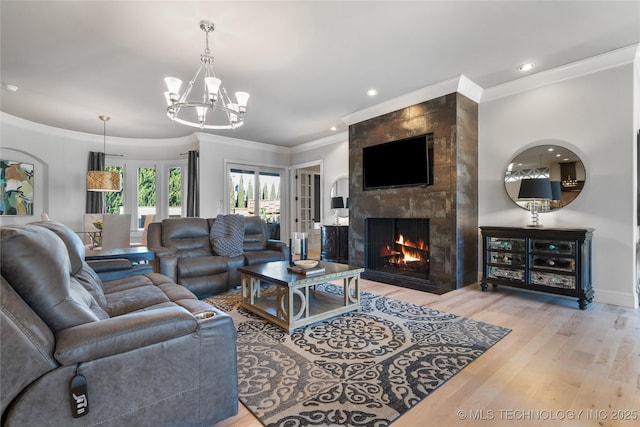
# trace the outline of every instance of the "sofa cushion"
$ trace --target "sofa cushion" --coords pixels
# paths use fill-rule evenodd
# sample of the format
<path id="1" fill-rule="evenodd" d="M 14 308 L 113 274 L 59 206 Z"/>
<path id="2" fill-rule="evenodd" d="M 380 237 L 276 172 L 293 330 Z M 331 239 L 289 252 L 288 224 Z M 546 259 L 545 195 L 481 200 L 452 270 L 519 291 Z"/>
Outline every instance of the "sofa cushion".
<path id="1" fill-rule="evenodd" d="M 67 249 L 71 266 L 71 274 L 75 276 L 78 281 L 93 297 L 103 310 L 106 306 L 106 301 L 102 289 L 102 284 L 101 280 L 98 276 L 87 264 L 84 260 L 86 252 L 84 244 L 77 234 L 63 224 L 53 221 L 34 222 L 31 224 L 43 227 L 54 232 L 63 242 Z"/>
<path id="2" fill-rule="evenodd" d="M 112 292 L 107 295 L 107 311 L 110 316 L 114 317 L 144 309 L 150 306 L 170 302 L 165 293 L 149 281 L 147 285 L 135 287 L 117 292 Z"/>
<path id="3" fill-rule="evenodd" d="M 46 228 L 54 232 L 63 242 L 66 246 L 71 264 L 71 274 L 77 274 L 83 266 L 86 253 L 86 249 L 80 237 L 69 228 L 63 224 L 53 221 L 42 221 L 40 222 L 31 223 L 31 224 Z"/>
<path id="4" fill-rule="evenodd" d="M 200 218 L 171 218 L 162 220 L 162 246 L 174 251 L 179 258 L 208 255 L 212 254 L 209 236 L 210 230 L 206 219 Z"/>
<path id="5" fill-rule="evenodd" d="M 1 228 L 2 274 L 18 293 L 45 322 L 54 333 L 66 328 L 99 320 L 98 314 L 91 310 L 93 297 L 75 280 L 72 290 L 71 279 L 71 264 L 65 243 L 51 231 L 43 227 L 15 226 Z"/>
<path id="6" fill-rule="evenodd" d="M 0 386 L 0 413 L 5 414 L 7 409 L 19 393 L 47 372 L 59 366 L 53 356 L 55 348 L 55 337 L 43 320 L 39 318 L 3 277 L 1 277 L 0 290 L 0 335 L 2 342 L 0 346 L 1 375 Z"/>
<path id="7" fill-rule="evenodd" d="M 242 216 L 235 214 L 229 215 L 218 215 L 211 227 L 210 237 L 213 250 L 216 255 L 231 257 L 240 256 L 243 252 L 243 244 L 245 229 L 244 220 Z"/>
<path id="8" fill-rule="evenodd" d="M 82 304 L 86 305 L 100 320 L 108 319 L 110 317 L 105 310 L 97 303 L 95 299 L 85 287 L 75 278 L 71 276 L 69 283 L 69 290 L 71 295 L 74 300 L 82 302 Z"/>
<path id="9" fill-rule="evenodd" d="M 262 221 L 260 217 L 254 216 L 244 217 L 245 221 L 245 232 L 243 246 L 244 252 L 262 250 L 266 249 L 266 244 L 268 232 L 267 231 L 266 224 Z"/>
<path id="10" fill-rule="evenodd" d="M 95 271 L 92 269 L 84 261 L 83 268 L 75 274 L 75 278 L 93 297 L 103 310 L 106 306 L 106 301 L 102 286 L 102 281 Z"/>
<path id="11" fill-rule="evenodd" d="M 284 260 L 284 256 L 283 252 L 279 251 L 269 250 L 265 250 L 261 251 L 250 251 L 245 253 L 246 264 L 251 265 Z"/>
<path id="12" fill-rule="evenodd" d="M 181 279 L 197 277 L 221 273 L 227 272 L 226 259 L 216 256 L 201 256 L 199 257 L 193 257 L 181 259 L 178 264 L 178 278 Z"/>

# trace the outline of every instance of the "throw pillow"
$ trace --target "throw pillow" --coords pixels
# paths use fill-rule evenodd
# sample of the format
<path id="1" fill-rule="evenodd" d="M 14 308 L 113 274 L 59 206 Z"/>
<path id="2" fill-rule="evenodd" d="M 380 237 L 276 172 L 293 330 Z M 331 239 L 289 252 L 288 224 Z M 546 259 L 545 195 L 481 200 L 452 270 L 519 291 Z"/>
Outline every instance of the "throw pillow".
<path id="1" fill-rule="evenodd" d="M 245 229 L 244 220 L 240 215 L 231 214 L 229 215 L 218 215 L 211 228 L 210 237 L 213 250 L 216 255 L 232 257 L 242 255 L 243 251 L 244 229 Z"/>

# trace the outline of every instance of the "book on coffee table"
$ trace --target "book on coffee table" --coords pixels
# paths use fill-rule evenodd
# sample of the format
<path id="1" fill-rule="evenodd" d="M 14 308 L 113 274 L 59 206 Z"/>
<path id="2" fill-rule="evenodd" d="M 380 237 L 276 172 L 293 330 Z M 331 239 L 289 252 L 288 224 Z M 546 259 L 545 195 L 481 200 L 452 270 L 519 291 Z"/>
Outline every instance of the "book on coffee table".
<path id="1" fill-rule="evenodd" d="M 303 274 L 301 275 L 310 276 L 319 275 L 325 273 L 325 268 L 323 267 L 316 267 L 308 269 L 305 269 L 301 267 L 297 266 L 290 266 L 289 268 L 288 266 L 288 271 L 298 274 Z"/>

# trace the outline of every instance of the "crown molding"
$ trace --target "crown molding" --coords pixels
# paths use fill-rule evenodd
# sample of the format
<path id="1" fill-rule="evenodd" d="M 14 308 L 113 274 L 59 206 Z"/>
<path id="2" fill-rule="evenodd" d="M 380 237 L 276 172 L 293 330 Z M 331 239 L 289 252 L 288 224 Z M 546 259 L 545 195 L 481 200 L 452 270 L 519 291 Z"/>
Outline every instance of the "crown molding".
<path id="1" fill-rule="evenodd" d="M 486 102 L 559 82 L 635 62 L 640 60 L 640 42 L 631 45 L 552 69 L 543 71 L 502 84 L 487 88 L 483 88 L 465 76 L 461 75 L 426 87 L 355 112 L 342 117 L 342 121 L 349 125 L 373 118 L 442 96 L 455 92 L 459 93 L 478 103 Z"/>
<path id="2" fill-rule="evenodd" d="M 349 125 L 361 122 L 376 117 L 445 95 L 456 92 L 460 93 L 476 102 L 479 102 L 483 89 L 465 76 L 461 75 L 449 79 L 383 102 L 342 117 L 342 121 Z"/>
<path id="3" fill-rule="evenodd" d="M 0 121 L 4 124 L 28 131 L 63 138 L 70 140 L 85 142 L 92 141 L 103 142 L 104 134 L 94 134 L 74 131 L 42 124 L 14 116 L 4 112 L 0 112 Z M 151 147 L 192 145 L 198 141 L 194 134 L 176 138 L 158 139 L 127 138 L 112 136 L 107 134 L 107 141 L 109 145 L 120 145 L 129 147 L 133 146 L 138 147 Z"/>
<path id="4" fill-rule="evenodd" d="M 560 82 L 566 80 L 602 71 L 631 63 L 640 55 L 640 44 L 634 44 L 628 46 L 558 67 L 533 74 L 508 82 L 485 89 L 482 93 L 481 102 L 486 102 Z"/>
<path id="5" fill-rule="evenodd" d="M 70 139 L 80 141 L 87 141 L 87 139 L 91 139 L 99 136 L 55 127 L 35 122 L 30 121 L 4 112 L 0 112 L 0 119 L 3 125 L 8 125 L 20 129 L 32 132 Z M 99 135 L 102 141 L 103 136 Z"/>
<path id="6" fill-rule="evenodd" d="M 286 147 L 269 144 L 247 140 L 234 138 L 219 135 L 197 132 L 195 134 L 200 143 L 210 143 L 221 144 L 237 148 L 257 150 L 287 155 L 290 154 L 290 148 Z"/>
<path id="7" fill-rule="evenodd" d="M 339 143 L 348 142 L 348 131 L 343 131 L 315 140 L 305 143 L 290 147 L 291 154 L 297 154 L 303 152 L 312 150 Z"/>

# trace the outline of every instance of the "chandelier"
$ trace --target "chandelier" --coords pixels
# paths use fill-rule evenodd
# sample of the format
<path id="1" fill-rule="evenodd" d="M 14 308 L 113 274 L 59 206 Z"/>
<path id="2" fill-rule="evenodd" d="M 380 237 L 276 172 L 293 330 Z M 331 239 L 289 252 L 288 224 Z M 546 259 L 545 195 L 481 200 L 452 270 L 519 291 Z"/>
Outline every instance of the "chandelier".
<path id="1" fill-rule="evenodd" d="M 117 192 L 121 190 L 120 185 L 120 173 L 103 170 L 90 170 L 87 172 L 86 181 L 87 191 L 102 192 Z M 106 123 L 110 118 L 109 116 L 101 115 L 97 117 L 103 122 L 103 156 L 106 157 Z"/>
<path id="2" fill-rule="evenodd" d="M 200 58 L 201 64 L 193 78 L 189 83 L 184 93 L 180 94 L 180 90 L 182 83 L 180 79 L 173 77 L 166 77 L 165 81 L 168 91 L 164 93 L 167 101 L 167 115 L 172 120 L 185 125 L 205 129 L 235 129 L 243 124 L 248 99 L 250 95 L 246 92 L 235 92 L 236 102 L 232 102 L 220 79 L 216 76 L 213 66 L 213 58 L 210 54 L 209 43 L 209 33 L 214 31 L 215 27 L 212 22 L 204 20 L 200 22 L 200 29 L 206 33 L 206 48 Z M 202 73 L 202 81 L 197 80 Z M 202 94 L 201 98 L 198 93 Z"/>
<path id="3" fill-rule="evenodd" d="M 562 187 L 566 187 L 568 188 L 575 187 L 579 184 L 578 183 L 576 179 L 571 178 L 571 175 L 568 175 L 567 178 L 561 181 Z"/>

